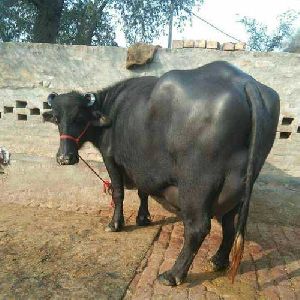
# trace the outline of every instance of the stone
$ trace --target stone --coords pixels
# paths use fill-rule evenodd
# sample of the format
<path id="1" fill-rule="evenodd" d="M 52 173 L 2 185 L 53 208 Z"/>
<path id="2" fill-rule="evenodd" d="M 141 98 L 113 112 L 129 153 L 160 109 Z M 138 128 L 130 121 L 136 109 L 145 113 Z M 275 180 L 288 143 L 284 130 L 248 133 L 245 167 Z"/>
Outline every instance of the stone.
<path id="1" fill-rule="evenodd" d="M 220 43 L 216 41 L 207 41 L 206 46 L 207 49 L 220 49 Z"/>
<path id="2" fill-rule="evenodd" d="M 278 125 L 277 130 L 279 132 L 293 132 L 293 127 L 289 125 Z"/>
<path id="3" fill-rule="evenodd" d="M 222 47 L 222 50 L 225 51 L 234 51 L 235 49 L 235 44 L 230 42 L 228 43 L 224 43 Z"/>
<path id="4" fill-rule="evenodd" d="M 183 47 L 184 43 L 183 40 L 173 40 L 172 44 L 172 48 L 174 49 L 183 48 L 184 46 Z"/>
<path id="5" fill-rule="evenodd" d="M 245 51 L 246 49 L 246 43 L 244 42 L 237 42 L 239 43 L 235 43 L 234 50 L 239 51 Z"/>
<path id="6" fill-rule="evenodd" d="M 41 84 L 43 87 L 50 87 L 51 83 L 50 81 L 42 81 Z"/>
<path id="7" fill-rule="evenodd" d="M 183 47 L 186 48 L 194 48 L 194 40 L 184 40 L 184 44 Z"/>
<path id="8" fill-rule="evenodd" d="M 195 40 L 194 43 L 194 47 L 197 48 L 206 48 L 206 40 Z"/>
<path id="9" fill-rule="evenodd" d="M 126 62 L 126 69 L 131 69 L 148 64 L 152 62 L 156 53 L 157 49 L 161 48 L 161 46 L 156 45 L 156 46 L 143 43 L 136 43 L 128 48 Z"/>
<path id="10" fill-rule="evenodd" d="M 28 113 L 28 109 L 26 108 L 14 108 L 13 111 L 14 114 L 18 114 L 27 115 Z"/>

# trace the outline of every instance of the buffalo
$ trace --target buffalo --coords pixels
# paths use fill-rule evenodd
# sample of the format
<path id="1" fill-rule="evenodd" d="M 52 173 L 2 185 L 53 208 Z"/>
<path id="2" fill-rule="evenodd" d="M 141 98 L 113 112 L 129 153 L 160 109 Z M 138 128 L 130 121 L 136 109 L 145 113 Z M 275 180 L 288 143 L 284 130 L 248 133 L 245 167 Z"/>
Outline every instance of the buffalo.
<path id="1" fill-rule="evenodd" d="M 216 271 L 230 267 L 229 274 L 233 281 L 243 254 L 245 228 L 249 209 L 249 203 L 254 183 L 274 142 L 279 116 L 279 96 L 275 91 L 227 62 L 216 61 L 195 69 L 187 70 L 171 70 L 160 77 L 148 76 L 128 79 L 96 92 L 84 94 L 75 91 L 59 95 L 54 93 L 49 95 L 48 100 L 52 110 L 43 114 L 44 120 L 57 124 L 60 135 L 60 144 L 56 158 L 60 165 L 71 165 L 78 162 L 78 151 L 85 142 L 89 141 L 99 149 L 112 182 L 113 198 L 115 202 L 114 214 L 108 228 L 112 231 L 120 231 L 124 225 L 123 206 L 124 188 L 137 189 L 140 200 L 140 205 L 137 218 L 137 225 L 146 225 L 150 223 L 148 207 L 148 196 L 152 196 L 165 207 L 175 212 L 182 219 L 184 226 L 184 244 L 173 267 L 158 277 L 161 283 L 172 286 L 180 284 L 185 278 L 192 262 L 205 237 L 210 231 L 212 218 L 217 217 L 222 223 L 223 237 L 220 247 L 210 261 Z M 232 250 L 232 260 L 229 264 L 229 255 Z"/>

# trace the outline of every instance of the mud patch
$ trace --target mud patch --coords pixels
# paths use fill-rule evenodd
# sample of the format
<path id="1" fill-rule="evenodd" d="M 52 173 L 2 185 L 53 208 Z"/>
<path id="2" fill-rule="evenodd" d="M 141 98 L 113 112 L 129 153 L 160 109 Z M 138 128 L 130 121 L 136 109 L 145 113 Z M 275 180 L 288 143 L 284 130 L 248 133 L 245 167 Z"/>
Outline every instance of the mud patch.
<path id="1" fill-rule="evenodd" d="M 159 225 L 146 228 L 137 228 L 130 226 L 133 230 L 117 233 L 108 233 L 103 230 L 109 218 L 69 212 L 58 211 L 53 209 L 30 208 L 12 204 L 1 204 L 0 219 L 0 298 L 31 298 L 46 299 L 58 297 L 63 298 L 83 298 L 120 299 L 124 293 L 138 266 L 149 248 L 159 229 Z"/>

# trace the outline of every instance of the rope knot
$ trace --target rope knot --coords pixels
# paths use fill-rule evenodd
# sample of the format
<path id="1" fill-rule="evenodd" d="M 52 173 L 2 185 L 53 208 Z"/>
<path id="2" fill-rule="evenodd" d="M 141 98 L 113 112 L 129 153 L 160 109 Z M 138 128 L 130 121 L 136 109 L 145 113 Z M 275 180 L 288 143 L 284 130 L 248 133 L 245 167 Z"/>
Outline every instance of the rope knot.
<path id="1" fill-rule="evenodd" d="M 106 194 L 112 195 L 112 186 L 111 182 L 107 180 L 103 180 L 103 192 Z"/>
<path id="2" fill-rule="evenodd" d="M 113 188 L 111 182 L 108 180 L 103 179 L 86 161 L 78 154 L 78 156 L 92 172 L 103 182 L 103 192 L 112 196 Z M 115 206 L 115 202 L 113 198 L 113 196 L 110 206 L 113 207 Z"/>

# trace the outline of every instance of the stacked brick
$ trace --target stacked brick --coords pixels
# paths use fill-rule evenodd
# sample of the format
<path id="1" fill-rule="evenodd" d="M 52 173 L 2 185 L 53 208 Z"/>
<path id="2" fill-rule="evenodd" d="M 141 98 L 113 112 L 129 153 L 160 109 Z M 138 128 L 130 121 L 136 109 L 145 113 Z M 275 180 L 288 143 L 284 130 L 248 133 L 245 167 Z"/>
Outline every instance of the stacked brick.
<path id="1" fill-rule="evenodd" d="M 297 122 L 295 117 L 290 114 L 285 114 L 281 116 L 277 129 L 277 137 L 281 139 L 288 139 L 291 137 L 292 133 L 300 133 L 296 131 L 298 131 L 300 124 L 297 127 Z"/>
<path id="2" fill-rule="evenodd" d="M 19 100 L 15 100 L 14 102 L 12 101 L 7 101 L 7 103 L 4 103 L 3 107 L 0 107 L 0 119 L 3 118 L 12 117 L 17 120 L 25 121 L 30 120 L 41 120 L 40 114 L 44 112 L 50 109 L 50 108 L 47 102 L 41 102 L 40 108 L 33 104 L 27 101 Z"/>
<path id="3" fill-rule="evenodd" d="M 222 44 L 216 41 L 206 40 L 173 40 L 172 47 L 173 49 L 188 48 L 194 48 L 211 49 L 227 51 L 242 51 L 246 50 L 246 43 L 242 42 L 234 43 L 230 42 L 224 43 Z"/>
<path id="4" fill-rule="evenodd" d="M 24 121 L 31 120 L 41 120 L 40 114 L 44 112 L 50 109 L 50 108 L 47 102 L 42 102 L 41 107 L 37 107 L 33 105 L 26 101 L 16 100 L 14 105 L 12 105 L 12 102 L 0 108 L 0 119 L 10 115 L 14 116 L 18 120 Z M 276 139 L 290 139 L 292 134 L 300 133 L 300 123 L 298 123 L 295 117 L 296 116 L 286 113 L 281 115 L 277 130 L 277 134 Z"/>

